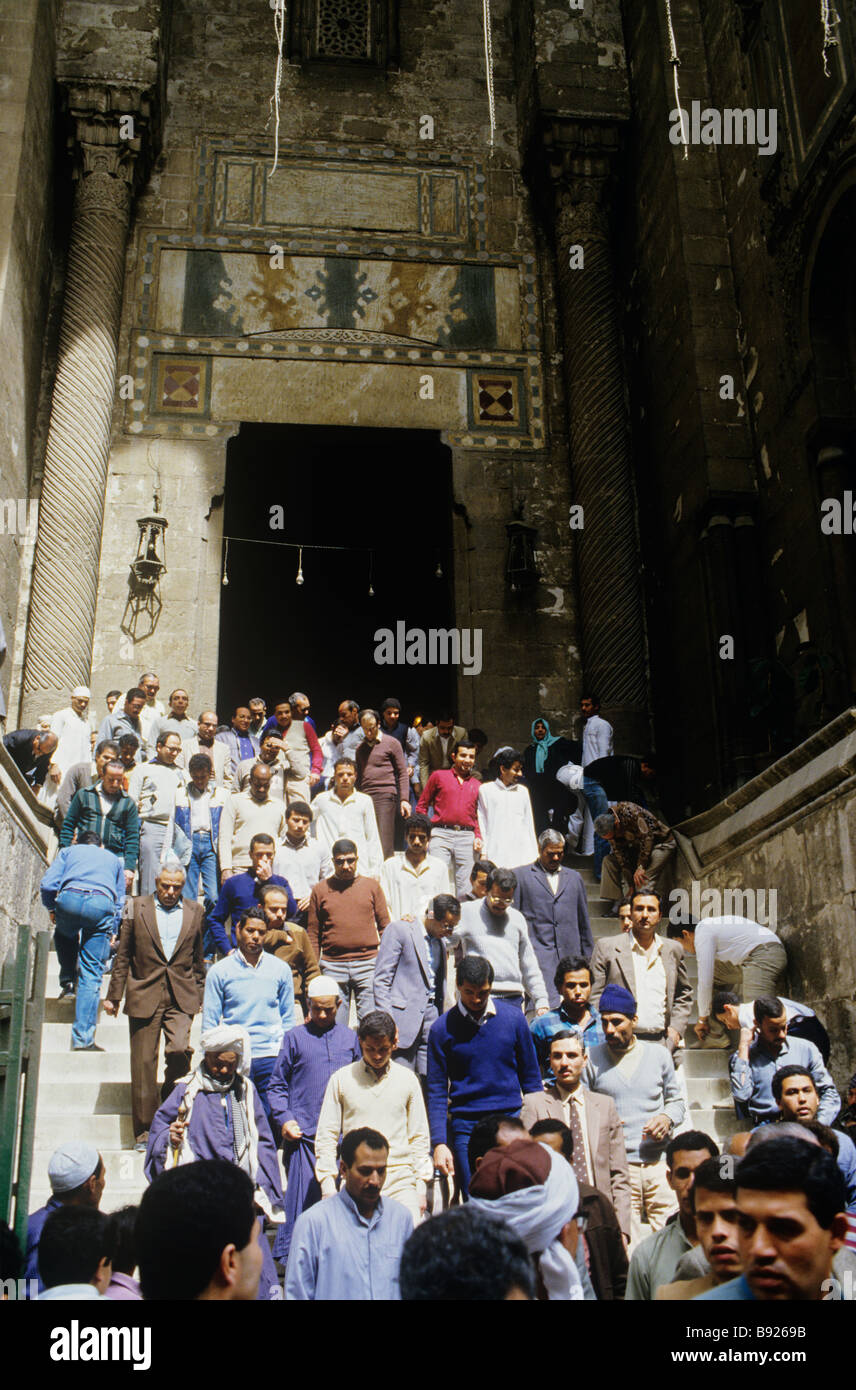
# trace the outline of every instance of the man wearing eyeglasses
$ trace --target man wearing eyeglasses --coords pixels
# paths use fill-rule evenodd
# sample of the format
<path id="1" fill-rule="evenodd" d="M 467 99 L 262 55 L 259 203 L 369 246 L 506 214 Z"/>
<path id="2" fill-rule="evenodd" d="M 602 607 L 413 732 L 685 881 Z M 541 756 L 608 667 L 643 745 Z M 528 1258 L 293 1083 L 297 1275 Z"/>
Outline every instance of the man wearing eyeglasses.
<path id="1" fill-rule="evenodd" d="M 337 839 L 330 849 L 334 874 L 313 886 L 309 901 L 307 929 L 310 942 L 323 974 L 336 980 L 340 988 L 341 1000 L 337 1021 L 347 1027 L 352 994 L 359 1020 L 374 1009 L 373 980 L 381 934 L 391 920 L 381 884 L 375 879 L 358 873 L 358 852 L 353 840 Z"/>

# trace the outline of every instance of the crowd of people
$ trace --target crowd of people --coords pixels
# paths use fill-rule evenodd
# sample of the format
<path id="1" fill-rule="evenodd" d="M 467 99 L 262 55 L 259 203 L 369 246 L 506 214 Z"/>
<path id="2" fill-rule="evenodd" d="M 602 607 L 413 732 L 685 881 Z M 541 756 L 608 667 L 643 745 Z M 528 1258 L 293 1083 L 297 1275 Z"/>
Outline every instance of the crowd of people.
<path id="1" fill-rule="evenodd" d="M 154 672 L 124 694 L 114 690 L 96 732 L 83 686 L 45 728 L 7 734 L 6 749 L 56 817 L 60 849 L 40 885 L 54 926 L 62 996 L 75 999 L 70 1050 L 97 1051 L 98 1009 L 128 1015 L 133 1136 L 149 1184 L 138 1209 L 101 1214 L 106 1165 L 85 1136 L 60 1146 L 50 1162 L 51 1200 L 31 1217 L 24 1269 L 46 1298 L 183 1299 L 809 1299 L 852 1297 L 856 1222 L 855 1076 L 844 1109 L 828 1068 L 829 1036 L 812 1009 L 783 995 L 788 956 L 775 931 L 740 916 L 671 921 L 664 900 L 677 845 L 656 804 L 654 759 L 614 755 L 612 732 L 592 694 L 581 700 L 581 739 L 564 738 L 536 717 L 527 747 L 488 749 L 488 735 L 457 725 L 451 710 L 407 724 L 394 697 L 373 710 L 346 698 L 320 737 L 302 691 L 268 709 L 259 697 L 235 709 L 227 726 L 209 709 L 191 719 L 188 691 L 174 690 L 165 709 Z M 737 1131 L 726 1154 L 711 1135 L 690 1127 L 685 1061 L 688 1048 L 727 1048 Z M 590 859 L 614 933 L 594 940 L 585 880 L 567 861 L 573 848 Z M 201 1049 L 194 1061 L 190 1027 L 201 1012 Z M 699 962 L 695 990 L 686 969 L 688 954 Z"/>

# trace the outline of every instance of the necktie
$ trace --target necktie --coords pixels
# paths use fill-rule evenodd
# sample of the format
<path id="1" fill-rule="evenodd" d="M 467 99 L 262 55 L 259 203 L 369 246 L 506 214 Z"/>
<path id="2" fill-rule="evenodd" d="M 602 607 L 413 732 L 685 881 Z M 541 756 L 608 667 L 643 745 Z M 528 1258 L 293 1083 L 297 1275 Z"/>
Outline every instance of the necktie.
<path id="1" fill-rule="evenodd" d="M 579 1181 L 588 1184 L 590 1180 L 587 1170 L 584 1139 L 578 1105 L 572 1097 L 569 1104 L 570 1126 L 573 1139 L 573 1149 L 572 1164 L 574 1172 Z"/>

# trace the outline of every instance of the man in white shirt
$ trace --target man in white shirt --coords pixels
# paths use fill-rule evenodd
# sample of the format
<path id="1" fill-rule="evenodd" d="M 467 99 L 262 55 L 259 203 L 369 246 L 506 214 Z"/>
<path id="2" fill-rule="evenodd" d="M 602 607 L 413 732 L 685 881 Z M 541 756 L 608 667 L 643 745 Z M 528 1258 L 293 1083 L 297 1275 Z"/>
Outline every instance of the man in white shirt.
<path id="1" fill-rule="evenodd" d="M 739 983 L 741 996 L 747 1000 L 763 997 L 777 997 L 787 968 L 787 957 L 783 943 L 773 931 L 749 919 L 736 916 L 703 918 L 697 925 L 668 921 L 668 935 L 680 940 L 686 952 L 697 957 L 697 997 L 699 1018 L 694 1030 L 701 1043 L 712 1037 L 712 1045 L 716 1045 L 722 1028 L 715 1019 L 711 1020 L 713 990 L 730 989 Z"/>
<path id="2" fill-rule="evenodd" d="M 499 866 L 512 868 L 529 863 L 538 856 L 538 846 L 529 791 L 522 783 L 524 768 L 522 754 L 512 749 L 503 749 L 498 756 L 499 776 L 496 781 L 483 783 L 478 798 L 479 823 L 482 830 L 484 856 Z"/>
<path id="3" fill-rule="evenodd" d="M 138 682 L 138 687 L 145 693 L 146 701 L 139 714 L 139 719 L 145 744 L 153 748 L 155 741 L 153 736 L 154 724 L 165 716 L 165 706 L 157 697 L 160 687 L 160 682 L 157 674 L 150 672 L 142 675 Z"/>
<path id="4" fill-rule="evenodd" d="M 314 834 L 324 853 L 322 877 L 328 877 L 332 869 L 331 848 L 338 839 L 350 839 L 356 844 L 362 870 L 369 877 L 380 878 L 383 862 L 383 854 L 374 807 L 370 797 L 355 790 L 356 767 L 352 758 L 340 757 L 335 764 L 333 789 L 317 795 L 314 804 Z"/>
<path id="5" fill-rule="evenodd" d="M 384 862 L 380 878 L 392 920 L 415 920 L 422 915 L 429 900 L 449 891 L 449 873 L 444 862 L 428 853 L 431 834 L 431 822 L 426 816 L 416 812 L 408 821 L 405 828 L 406 849 L 403 856 L 393 855 Z"/>
<path id="6" fill-rule="evenodd" d="M 39 799 L 49 806 L 55 806 L 60 783 L 72 766 L 90 761 L 92 754 L 92 728 L 89 716 L 90 690 L 81 684 L 71 691 L 70 706 L 55 713 L 50 720 L 50 732 L 57 736 L 58 742 L 51 759 L 47 777 Z"/>
<path id="7" fill-rule="evenodd" d="M 200 878 L 202 883 L 206 915 L 217 902 L 219 882 L 218 844 L 220 819 L 228 793 L 210 781 L 211 760 L 208 753 L 196 753 L 189 760 L 189 780 L 182 783 L 176 794 L 175 821 L 191 844 L 191 855 L 187 870 L 184 897 L 196 902 Z M 204 944 L 206 960 L 212 959 L 214 946 L 206 923 Z"/>
<path id="8" fill-rule="evenodd" d="M 584 693 L 580 701 L 580 707 L 583 720 L 582 741 L 582 764 L 584 768 L 597 759 L 613 754 L 613 727 L 599 716 L 600 703 L 596 696 Z"/>
<path id="9" fill-rule="evenodd" d="M 309 804 L 295 800 L 286 810 L 286 837 L 278 848 L 273 863 L 273 874 L 287 880 L 295 897 L 301 921 L 304 926 L 312 888 L 324 877 L 323 866 L 325 855 L 323 847 L 317 840 L 309 838 L 308 832 L 313 820 L 313 812 Z"/>

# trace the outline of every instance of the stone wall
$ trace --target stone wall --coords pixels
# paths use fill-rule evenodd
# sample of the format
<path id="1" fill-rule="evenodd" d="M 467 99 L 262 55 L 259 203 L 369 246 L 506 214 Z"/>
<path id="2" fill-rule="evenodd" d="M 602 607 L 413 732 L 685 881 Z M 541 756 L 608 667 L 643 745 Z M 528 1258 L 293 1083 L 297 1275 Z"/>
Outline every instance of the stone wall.
<path id="1" fill-rule="evenodd" d="M 456 622 L 484 630 L 483 674 L 458 681 L 461 718 L 521 740 L 539 711 L 563 728 L 580 679 L 572 555 L 567 544 L 568 484 L 564 405 L 553 349 L 553 251 L 544 241 L 521 176 L 510 4 L 493 5 L 497 127 L 494 151 L 489 148 L 480 6 L 400 4 L 400 66 L 386 74 L 348 68 L 326 71 L 285 63 L 282 83 L 279 169 L 271 179 L 272 127 L 266 126 L 275 62 L 272 16 L 247 0 L 174 6 L 163 152 L 135 207 L 128 258 L 118 371 L 133 378 L 133 399 L 117 403 L 101 561 L 92 686 L 98 712 L 107 688 L 131 684 L 145 667 L 158 670 L 165 688 L 186 680 L 194 709 L 211 700 L 215 689 L 221 509 L 227 442 L 244 420 L 440 429 L 453 450 Z M 151 509 L 155 480 L 169 525 L 162 616 L 153 637 L 134 645 L 120 630 L 138 517 Z M 530 598 L 514 598 L 505 586 L 506 524 L 523 501 L 526 521 L 537 527 L 541 584 Z M 357 319 L 327 292 L 331 275 L 369 287 Z M 420 399 L 417 381 L 428 370 L 434 377 L 434 399 Z M 482 377 L 496 396 L 509 391 L 495 406 L 479 407 Z M 270 246 L 282 245 L 285 266 L 269 268 Z M 434 139 L 418 138 L 423 115 L 434 119 Z"/>
<path id="2" fill-rule="evenodd" d="M 18 926 L 27 923 L 35 930 L 46 930 L 51 925 L 39 896 L 39 884 L 56 850 L 56 837 L 50 823 L 50 814 L 37 802 L 4 748 L 0 745 L 0 965 L 15 952 Z"/>
<path id="3" fill-rule="evenodd" d="M 0 615 L 9 651 L 0 682 L 9 700 L 21 569 L 30 559 L 38 509 L 30 503 L 33 475 L 40 462 L 34 443 L 43 355 L 43 341 L 53 265 L 52 222 L 53 209 L 52 188 L 54 148 L 52 79 L 55 59 L 55 26 L 59 0 L 19 0 L 0 14 L 0 102 L 3 112 L 3 135 L 0 144 L 0 339 L 4 346 L 0 361 L 0 572 Z"/>
<path id="4" fill-rule="evenodd" d="M 832 1038 L 831 1070 L 839 1087 L 845 1087 L 856 1057 L 856 716 L 852 708 L 717 806 L 677 827 L 683 857 L 679 856 L 676 886 L 690 893 L 695 880 L 702 895 L 706 889 L 763 891 L 768 906 L 771 891 L 776 893 L 776 929 L 789 950 L 789 996 L 807 1003 L 819 1013 Z"/>

